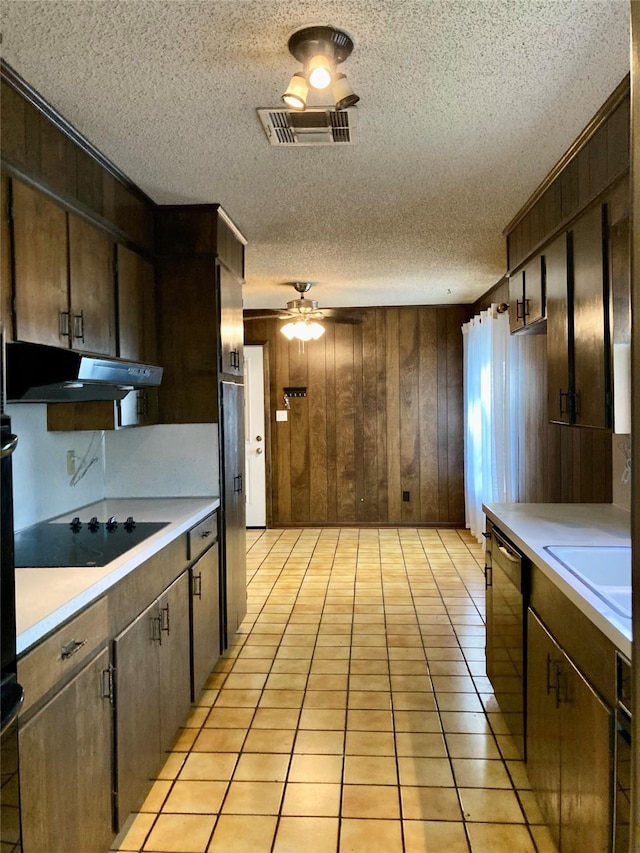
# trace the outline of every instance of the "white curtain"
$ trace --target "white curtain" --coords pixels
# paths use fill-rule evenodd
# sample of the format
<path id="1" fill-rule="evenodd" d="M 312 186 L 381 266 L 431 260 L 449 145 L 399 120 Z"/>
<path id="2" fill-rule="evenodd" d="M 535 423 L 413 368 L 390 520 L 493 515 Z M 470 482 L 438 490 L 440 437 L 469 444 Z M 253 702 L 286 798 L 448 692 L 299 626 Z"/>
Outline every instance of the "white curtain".
<path id="1" fill-rule="evenodd" d="M 497 313 L 497 306 L 493 305 L 463 326 L 464 378 L 464 444 L 466 525 L 481 543 L 485 524 L 482 503 L 513 502 L 518 501 L 518 381 L 517 346 L 510 335 L 508 313 Z"/>

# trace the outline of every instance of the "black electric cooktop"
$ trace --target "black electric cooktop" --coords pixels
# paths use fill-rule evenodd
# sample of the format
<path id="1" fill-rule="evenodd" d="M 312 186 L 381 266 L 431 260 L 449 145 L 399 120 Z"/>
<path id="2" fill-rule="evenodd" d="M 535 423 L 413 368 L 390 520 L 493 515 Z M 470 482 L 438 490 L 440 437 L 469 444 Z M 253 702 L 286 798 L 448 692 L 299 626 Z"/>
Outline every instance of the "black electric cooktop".
<path id="1" fill-rule="evenodd" d="M 118 522 L 114 517 L 105 522 L 98 522 L 96 518 L 82 522 L 78 517 L 70 523 L 46 522 L 34 525 L 15 534 L 15 567 L 103 567 L 169 524 L 169 522 L 135 522 L 130 516 L 125 522 Z"/>

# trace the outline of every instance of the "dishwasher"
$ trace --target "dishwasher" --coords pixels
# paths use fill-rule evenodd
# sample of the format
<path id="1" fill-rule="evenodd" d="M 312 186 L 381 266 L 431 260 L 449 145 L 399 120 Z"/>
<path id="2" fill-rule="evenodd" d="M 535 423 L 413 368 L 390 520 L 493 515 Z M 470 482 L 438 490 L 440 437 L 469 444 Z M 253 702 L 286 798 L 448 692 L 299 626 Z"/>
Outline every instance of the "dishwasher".
<path id="1" fill-rule="evenodd" d="M 525 718 L 526 698 L 526 612 L 528 608 L 530 568 L 528 561 L 497 527 L 487 520 L 485 563 L 486 603 L 486 669 L 497 701 L 522 757 L 526 758 Z"/>

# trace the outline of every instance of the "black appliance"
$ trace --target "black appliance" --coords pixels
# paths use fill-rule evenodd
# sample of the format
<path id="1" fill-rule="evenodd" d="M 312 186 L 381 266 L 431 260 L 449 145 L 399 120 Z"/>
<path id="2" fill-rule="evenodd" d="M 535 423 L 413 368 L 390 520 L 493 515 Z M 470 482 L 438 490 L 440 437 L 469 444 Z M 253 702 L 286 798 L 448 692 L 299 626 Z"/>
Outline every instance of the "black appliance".
<path id="1" fill-rule="evenodd" d="M 487 674 L 493 686 L 496 699 L 523 759 L 526 757 L 526 616 L 529 594 L 530 565 L 527 560 L 518 550 L 491 522 L 487 522 L 487 538 L 485 574 L 486 584 L 486 660 Z"/>
<path id="2" fill-rule="evenodd" d="M 6 400 L 16 402 L 66 402 L 112 400 L 122 400 L 132 389 L 158 386 L 162 380 L 163 368 L 151 365 L 141 364 L 121 359 L 82 353 L 69 349 L 25 342 L 11 342 L 6 344 Z"/>
<path id="3" fill-rule="evenodd" d="M 615 813 L 614 853 L 629 853 L 631 839 L 631 777 L 632 751 L 631 676 L 631 665 L 618 651 L 617 656 L 617 691 L 615 761 Z"/>
<path id="4" fill-rule="evenodd" d="M 101 523 L 96 517 L 83 521 L 78 516 L 69 523 L 45 522 L 38 523 L 15 534 L 15 567 L 103 567 L 166 526 L 169 522 L 137 522 L 130 516 L 123 522 L 118 522 L 114 516 Z"/>
<path id="5" fill-rule="evenodd" d="M 17 853 L 22 850 L 20 820 L 17 718 L 23 699 L 23 690 L 17 680 L 15 596 L 13 534 L 12 455 L 18 440 L 12 433 L 10 419 L 2 413 L 0 422 L 1 436 L 0 465 L 0 529 L 1 551 L 0 576 L 1 585 L 0 592 L 1 620 L 0 626 L 1 654 L 0 708 L 1 724 L 0 764 L 1 772 L 0 805 L 0 843 L 3 853 Z"/>

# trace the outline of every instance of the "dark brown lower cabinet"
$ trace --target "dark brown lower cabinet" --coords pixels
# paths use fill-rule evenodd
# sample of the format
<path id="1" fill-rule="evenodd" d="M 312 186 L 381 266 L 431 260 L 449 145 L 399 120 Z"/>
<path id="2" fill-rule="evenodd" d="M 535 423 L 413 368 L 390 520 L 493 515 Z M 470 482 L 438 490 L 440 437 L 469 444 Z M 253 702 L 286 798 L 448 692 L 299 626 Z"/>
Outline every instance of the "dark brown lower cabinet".
<path id="1" fill-rule="evenodd" d="M 25 853 L 67 853 L 74 851 L 85 853 L 103 853 L 108 850 L 113 837 L 111 813 L 112 788 L 111 765 L 112 737 L 112 707 L 104 683 L 103 671 L 108 671 L 109 649 L 104 649 L 19 730 L 23 848 Z"/>
<path id="2" fill-rule="evenodd" d="M 610 853 L 612 840 L 613 729 L 613 712 L 600 698 L 530 609 L 528 615 L 527 679 L 527 768 L 530 781 L 553 837 L 561 853 Z"/>
<path id="3" fill-rule="evenodd" d="M 150 779 L 162 763 L 165 751 L 169 749 L 190 708 L 189 613 L 189 572 L 185 572 L 114 640 L 116 722 L 115 726 L 116 746 L 116 825 L 120 829 L 130 812 L 137 810 L 147 792 Z"/>
<path id="4" fill-rule="evenodd" d="M 192 700 L 196 700 L 220 655 L 219 571 L 219 559 L 217 541 L 194 563 L 190 570 L 192 621 L 192 647 L 193 689 Z"/>

